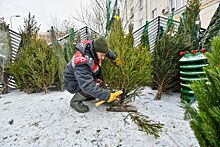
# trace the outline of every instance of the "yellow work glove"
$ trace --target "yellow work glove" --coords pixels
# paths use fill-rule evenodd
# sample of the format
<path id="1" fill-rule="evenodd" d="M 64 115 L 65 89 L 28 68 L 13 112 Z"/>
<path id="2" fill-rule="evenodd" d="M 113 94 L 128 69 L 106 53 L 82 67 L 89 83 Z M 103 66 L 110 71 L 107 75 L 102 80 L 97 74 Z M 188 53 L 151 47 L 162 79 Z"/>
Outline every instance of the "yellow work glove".
<path id="1" fill-rule="evenodd" d="M 121 65 L 122 62 L 120 58 L 118 56 L 114 61 L 117 66 Z"/>
<path id="2" fill-rule="evenodd" d="M 107 101 L 109 103 L 115 100 L 118 96 L 122 94 L 124 92 L 121 90 L 118 91 L 113 93 L 110 93 L 110 96 L 108 100 Z M 103 100 L 96 103 L 96 105 L 97 107 L 104 103 L 105 101 Z"/>
<path id="3" fill-rule="evenodd" d="M 111 93 L 109 99 L 106 101 L 109 103 L 115 100 L 118 96 L 122 94 L 124 92 L 121 90 L 114 93 Z"/>

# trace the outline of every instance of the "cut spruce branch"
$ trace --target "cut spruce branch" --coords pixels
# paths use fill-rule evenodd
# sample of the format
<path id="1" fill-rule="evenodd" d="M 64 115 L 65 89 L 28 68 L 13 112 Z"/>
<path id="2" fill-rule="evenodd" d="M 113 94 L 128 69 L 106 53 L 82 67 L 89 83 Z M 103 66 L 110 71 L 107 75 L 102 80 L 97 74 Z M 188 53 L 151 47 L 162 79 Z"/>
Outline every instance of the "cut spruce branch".
<path id="1" fill-rule="evenodd" d="M 127 112 L 128 114 L 124 119 L 125 123 L 127 123 L 129 124 L 126 120 L 129 116 L 133 122 L 138 126 L 140 130 L 145 132 L 147 136 L 148 135 L 154 135 L 155 138 L 158 138 L 159 136 L 159 132 L 163 131 L 161 130 L 164 125 L 164 124 L 159 123 L 149 119 L 149 117 L 138 112 L 136 107 L 130 105 L 124 104 L 124 99 L 126 99 L 126 92 L 125 94 L 121 94 L 117 100 L 116 98 L 116 102 L 112 104 L 111 104 L 109 108 L 107 108 L 107 111 L 122 112 Z"/>
<path id="2" fill-rule="evenodd" d="M 159 136 L 159 132 L 163 131 L 162 130 L 162 127 L 165 125 L 158 122 L 155 122 L 149 119 L 149 117 L 138 112 L 128 112 L 128 114 L 124 119 L 125 122 L 129 124 L 126 119 L 129 117 L 130 117 L 133 122 L 138 126 L 140 130 L 145 132 L 148 135 L 154 135 L 155 138 L 158 138 Z"/>

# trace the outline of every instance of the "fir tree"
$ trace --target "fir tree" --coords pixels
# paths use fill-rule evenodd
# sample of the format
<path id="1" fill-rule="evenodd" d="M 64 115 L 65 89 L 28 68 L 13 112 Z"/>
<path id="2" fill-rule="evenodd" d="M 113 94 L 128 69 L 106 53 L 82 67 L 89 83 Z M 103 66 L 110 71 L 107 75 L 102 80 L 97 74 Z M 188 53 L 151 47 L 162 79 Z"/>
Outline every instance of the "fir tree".
<path id="1" fill-rule="evenodd" d="M 39 27 L 38 25 L 37 27 L 37 22 L 36 22 L 34 14 L 32 17 L 30 13 L 29 12 L 28 17 L 28 18 L 24 20 L 24 24 L 23 28 L 25 29 L 20 29 L 21 39 L 20 46 L 19 44 L 18 54 L 19 52 L 19 51 L 24 45 L 28 45 L 31 41 L 31 39 L 33 39 L 37 37 L 37 34 L 40 28 Z"/>
<path id="2" fill-rule="evenodd" d="M 212 44 L 212 52 L 208 53 L 207 54 L 207 58 L 210 64 L 210 66 L 204 70 L 206 72 L 205 76 L 208 80 L 209 81 L 205 81 L 203 80 L 194 82 L 194 83 L 191 88 L 192 88 L 194 92 L 197 99 L 198 105 L 198 109 L 195 109 L 194 107 L 186 105 L 185 107 L 187 110 L 187 115 L 189 119 L 190 117 L 190 123 L 196 137 L 201 147 L 205 147 L 209 146 L 218 147 L 220 146 L 220 141 L 219 143 L 220 137 L 220 62 L 219 58 L 220 50 L 220 37 L 217 37 L 213 39 Z"/>
<path id="3" fill-rule="evenodd" d="M 174 91 L 178 89 L 179 88 L 178 71 L 178 47 L 177 49 L 178 44 L 175 43 L 176 39 L 173 37 L 167 34 L 165 34 L 161 39 L 156 42 L 152 56 L 153 77 L 153 87 L 155 87 L 158 91 L 156 96 L 155 99 L 160 100 L 161 98 L 162 93 L 165 91 Z"/>
<path id="4" fill-rule="evenodd" d="M 134 96 L 137 95 L 139 90 L 144 86 L 150 83 L 151 79 L 151 64 L 150 66 L 151 60 L 149 50 L 150 49 L 145 47 L 141 48 L 134 48 L 134 42 L 132 33 L 132 29 L 130 27 L 128 35 L 125 35 L 123 31 L 120 19 L 116 18 L 113 23 L 108 37 L 109 47 L 114 50 L 122 61 L 121 65 L 117 66 L 113 66 L 109 60 L 106 60 L 102 69 L 105 81 L 108 87 L 111 91 L 123 90 L 124 91 L 122 100 L 122 95 L 119 100 L 118 107 L 124 107 L 126 103 L 134 99 Z M 155 138 L 159 137 L 159 133 L 163 125 L 150 120 L 148 117 L 137 112 L 132 113 L 128 112 L 128 115 L 124 118 L 130 117 L 133 122 L 136 123 L 139 128 L 147 134 L 154 135 Z M 125 107 L 125 113 L 127 111 Z"/>
<path id="5" fill-rule="evenodd" d="M 37 35 L 39 28 L 36 26 L 37 24 L 34 18 L 34 15 L 32 18 L 29 13 L 28 19 L 25 20 L 24 30 L 20 31 L 22 32 L 21 39 L 21 43 L 19 47 L 19 52 L 17 55 L 15 62 L 13 63 L 9 66 L 9 70 L 10 74 L 14 77 L 16 84 L 19 89 L 23 90 L 28 93 L 36 92 L 40 90 L 45 90 L 43 91 L 48 92 L 48 90 L 49 86 L 53 84 L 55 79 L 55 76 L 57 72 L 57 60 L 51 48 L 47 46 L 46 41 L 38 38 L 37 39 Z"/>
<path id="6" fill-rule="evenodd" d="M 54 83 L 56 72 L 57 74 L 57 62 L 51 48 L 46 44 L 45 40 L 39 39 L 31 39 L 27 48 L 24 44 L 22 51 L 21 50 L 20 54 L 15 63 L 13 63 L 10 67 L 10 71 L 14 78 L 19 89 L 23 90 L 28 93 L 38 92 L 36 91 L 42 90 L 46 93 L 48 92 L 48 88 Z"/>
<path id="7" fill-rule="evenodd" d="M 143 85 L 149 84 L 151 80 L 151 71 L 150 58 L 150 54 L 148 49 L 144 49 L 140 50 L 135 48 L 132 46 L 134 41 L 132 39 L 131 33 L 124 37 L 125 35 L 123 31 L 120 19 L 115 19 L 114 23 L 112 25 L 111 30 L 107 39 L 108 39 L 109 44 L 110 48 L 114 50 L 119 58 L 121 59 L 122 63 L 121 65 L 117 66 L 112 66 L 112 63 L 108 60 L 106 60 L 103 66 L 103 74 L 105 78 L 107 84 L 112 91 L 124 89 L 126 90 L 128 94 L 127 96 L 131 98 L 143 87 Z"/>
<path id="8" fill-rule="evenodd" d="M 178 64 L 179 58 L 178 54 L 179 50 L 178 43 L 177 39 L 173 36 L 172 35 L 174 32 L 174 28 L 173 30 L 174 25 L 170 19 L 167 26 L 166 32 L 162 32 L 157 35 L 159 35 L 154 47 L 152 55 L 152 59 L 153 75 L 152 87 L 157 89 L 158 91 L 155 97 L 156 100 L 160 100 L 163 92 L 168 91 L 174 91 L 179 89 L 179 84 L 178 73 L 179 75 Z"/>

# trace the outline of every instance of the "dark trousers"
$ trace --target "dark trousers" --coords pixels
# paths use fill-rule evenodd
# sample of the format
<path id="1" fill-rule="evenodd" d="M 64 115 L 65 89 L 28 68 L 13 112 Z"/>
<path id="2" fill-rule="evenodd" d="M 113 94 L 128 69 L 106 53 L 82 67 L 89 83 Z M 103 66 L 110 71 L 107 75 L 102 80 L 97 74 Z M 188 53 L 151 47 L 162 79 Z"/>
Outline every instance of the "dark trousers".
<path id="1" fill-rule="evenodd" d="M 86 100 L 95 100 L 96 98 L 90 95 L 85 93 L 81 90 L 77 91 L 83 96 L 86 97 Z M 106 88 L 106 85 L 104 81 L 99 79 L 96 79 L 95 81 L 97 86 L 101 87 L 102 88 Z"/>

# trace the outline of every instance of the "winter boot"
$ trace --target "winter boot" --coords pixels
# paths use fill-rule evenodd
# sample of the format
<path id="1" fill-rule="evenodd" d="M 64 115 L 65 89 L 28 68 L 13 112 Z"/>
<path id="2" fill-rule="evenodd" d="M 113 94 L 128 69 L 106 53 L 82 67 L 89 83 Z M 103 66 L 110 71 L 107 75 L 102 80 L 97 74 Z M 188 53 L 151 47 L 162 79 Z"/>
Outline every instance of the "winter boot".
<path id="1" fill-rule="evenodd" d="M 82 95 L 78 92 L 73 96 L 73 97 L 70 102 L 70 106 L 76 110 L 76 111 L 80 113 L 84 113 L 89 111 L 89 107 L 83 104 L 83 103 L 81 102 L 86 100 L 86 97 Z"/>

